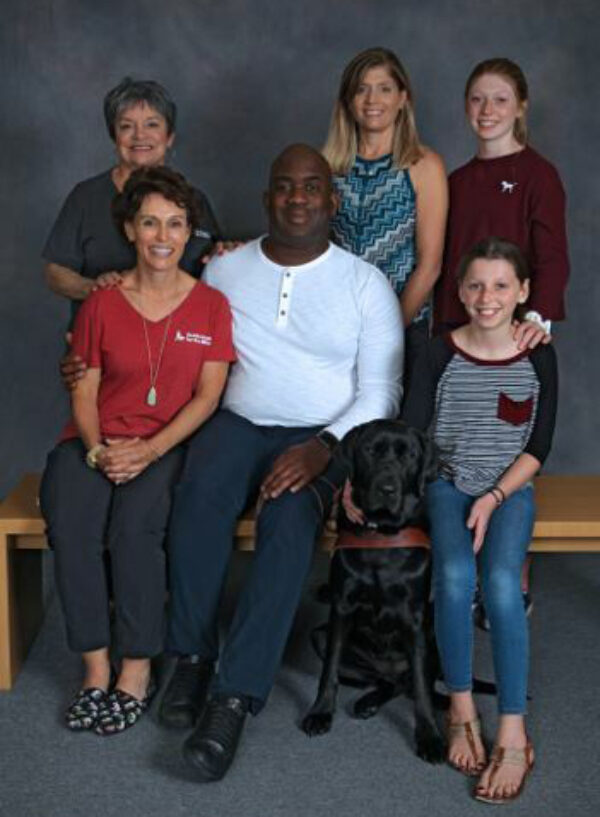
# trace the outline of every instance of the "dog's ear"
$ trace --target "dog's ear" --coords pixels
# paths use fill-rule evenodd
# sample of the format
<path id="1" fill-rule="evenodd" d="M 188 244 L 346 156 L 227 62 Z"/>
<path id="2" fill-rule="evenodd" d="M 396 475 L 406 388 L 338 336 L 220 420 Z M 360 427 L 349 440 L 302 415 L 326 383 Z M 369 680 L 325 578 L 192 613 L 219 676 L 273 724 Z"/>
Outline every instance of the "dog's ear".
<path id="1" fill-rule="evenodd" d="M 419 432 L 422 449 L 422 463 L 421 472 L 419 478 L 419 492 L 421 497 L 423 497 L 428 483 L 433 481 L 438 477 L 440 469 L 439 451 L 433 439 L 427 434 Z"/>
<path id="2" fill-rule="evenodd" d="M 346 470 L 349 479 L 351 482 L 354 476 L 355 464 L 355 453 L 357 445 L 362 433 L 362 426 L 357 426 L 352 429 L 344 436 L 336 450 L 336 456 L 343 464 Z"/>

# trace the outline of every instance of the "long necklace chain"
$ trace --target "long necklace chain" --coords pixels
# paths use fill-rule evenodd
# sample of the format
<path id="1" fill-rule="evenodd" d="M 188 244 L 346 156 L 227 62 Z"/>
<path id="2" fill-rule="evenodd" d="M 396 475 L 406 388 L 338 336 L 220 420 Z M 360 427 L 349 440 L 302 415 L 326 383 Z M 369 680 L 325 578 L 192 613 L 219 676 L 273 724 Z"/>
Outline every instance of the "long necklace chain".
<path id="1" fill-rule="evenodd" d="M 148 361 L 150 380 L 150 387 L 146 396 L 146 404 L 151 407 L 157 406 L 158 396 L 156 385 L 161 363 L 172 318 L 173 310 L 168 318 L 164 332 L 155 368 L 153 366 L 149 339 L 146 320 L 142 314 L 142 318 Z"/>

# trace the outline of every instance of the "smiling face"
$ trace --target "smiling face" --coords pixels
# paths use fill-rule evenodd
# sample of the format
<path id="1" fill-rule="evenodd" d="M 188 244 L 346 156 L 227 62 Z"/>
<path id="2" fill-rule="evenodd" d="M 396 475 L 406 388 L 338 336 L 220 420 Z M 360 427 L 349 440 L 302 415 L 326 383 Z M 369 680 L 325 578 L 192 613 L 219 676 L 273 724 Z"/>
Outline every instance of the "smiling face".
<path id="1" fill-rule="evenodd" d="M 285 150 L 272 166 L 269 185 L 264 201 L 269 217 L 269 239 L 272 243 L 300 249 L 309 249 L 328 242 L 330 220 L 335 211 L 336 201 L 332 187 L 330 170 L 325 160 L 314 149 L 301 145 L 295 145 Z"/>
<path id="2" fill-rule="evenodd" d="M 482 330 L 489 331 L 501 328 L 510 328 L 517 305 L 526 302 L 529 292 L 529 280 L 520 281 L 512 264 L 505 259 L 494 259 L 476 258 L 469 266 L 459 286 L 459 296 L 471 320 L 471 324 Z"/>
<path id="3" fill-rule="evenodd" d="M 360 132 L 367 133 L 393 134 L 398 116 L 406 101 L 407 94 L 405 90 L 400 89 L 396 81 L 384 65 L 368 69 L 361 78 L 356 91 L 350 103 L 350 110 Z"/>
<path id="4" fill-rule="evenodd" d="M 515 135 L 515 123 L 525 113 L 526 103 L 519 101 L 514 86 L 510 80 L 502 75 L 489 73 L 482 75 L 474 80 L 469 89 L 466 100 L 466 113 L 468 121 L 479 140 L 484 143 L 493 143 L 498 149 L 499 154 L 507 154 L 517 151 L 521 146 Z"/>
<path id="5" fill-rule="evenodd" d="M 118 115 L 115 125 L 115 143 L 120 165 L 131 171 L 141 167 L 155 166 L 164 164 L 167 149 L 172 145 L 174 138 L 174 133 L 169 134 L 166 119 L 153 108 L 144 102 L 126 108 Z"/>
<path id="6" fill-rule="evenodd" d="M 168 271 L 176 268 L 182 256 L 191 231 L 187 218 L 186 210 L 158 193 L 151 193 L 144 198 L 133 220 L 125 223 L 124 228 L 128 239 L 135 245 L 139 268 L 155 271 Z"/>

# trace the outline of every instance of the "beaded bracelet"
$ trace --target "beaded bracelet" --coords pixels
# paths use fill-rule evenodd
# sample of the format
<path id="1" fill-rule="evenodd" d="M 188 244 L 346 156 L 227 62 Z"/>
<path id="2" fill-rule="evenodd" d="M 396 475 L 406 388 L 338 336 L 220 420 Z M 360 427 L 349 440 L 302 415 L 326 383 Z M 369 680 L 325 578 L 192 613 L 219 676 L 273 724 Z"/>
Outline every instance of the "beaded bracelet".
<path id="1" fill-rule="evenodd" d="M 497 506 L 500 506 L 504 502 L 506 498 L 505 494 L 503 490 L 499 485 L 494 485 L 488 492 L 492 494 L 496 502 Z M 498 496 L 499 493 L 500 499 Z"/>

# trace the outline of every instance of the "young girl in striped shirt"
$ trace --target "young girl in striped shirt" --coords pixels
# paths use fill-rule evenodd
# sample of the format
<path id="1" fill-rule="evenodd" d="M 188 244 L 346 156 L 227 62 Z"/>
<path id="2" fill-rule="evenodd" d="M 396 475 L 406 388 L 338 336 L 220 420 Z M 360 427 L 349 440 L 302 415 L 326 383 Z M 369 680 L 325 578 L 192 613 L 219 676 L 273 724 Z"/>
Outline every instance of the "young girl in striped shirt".
<path id="1" fill-rule="evenodd" d="M 520 572 L 531 539 L 535 510 L 531 481 L 549 452 L 555 421 L 557 384 L 556 357 L 550 344 L 520 351 L 514 338 L 513 321 L 517 308 L 528 299 L 529 279 L 525 261 L 517 246 L 494 237 L 479 242 L 462 260 L 458 271 L 459 295 L 470 323 L 432 340 L 419 358 L 402 417 L 417 428 L 430 428 L 440 450 L 441 476 L 429 486 L 427 497 L 433 553 L 436 634 L 446 686 L 450 694 L 448 728 L 450 764 L 467 775 L 480 776 L 473 796 L 488 802 L 504 802 L 518 797 L 533 763 L 533 751 L 525 729 L 528 664 L 528 634 L 520 587 Z M 477 563 L 489 623 L 498 693 L 499 720 L 493 753 L 487 759 L 472 693 L 473 623 L 471 609 L 476 585 Z"/>

